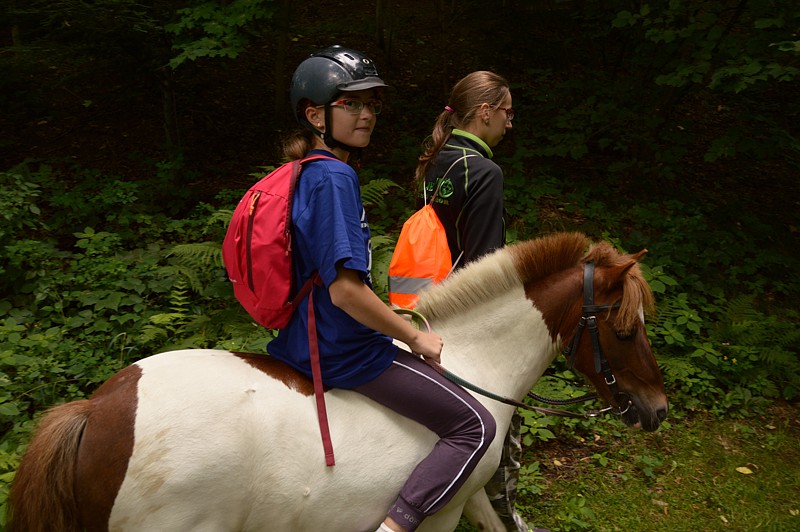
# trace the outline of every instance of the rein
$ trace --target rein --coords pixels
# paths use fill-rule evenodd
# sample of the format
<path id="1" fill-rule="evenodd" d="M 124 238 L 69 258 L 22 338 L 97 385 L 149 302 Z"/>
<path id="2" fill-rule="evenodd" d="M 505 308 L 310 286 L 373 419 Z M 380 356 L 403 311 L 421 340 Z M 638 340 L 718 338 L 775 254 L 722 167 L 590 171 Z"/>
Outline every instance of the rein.
<path id="1" fill-rule="evenodd" d="M 595 367 L 598 374 L 602 371 L 605 380 L 615 397 L 622 395 L 617 390 L 616 381 L 600 346 L 595 313 L 605 310 L 619 308 L 619 304 L 609 305 L 594 305 L 594 262 L 589 262 L 584 265 L 584 298 L 583 313 L 575 334 L 563 353 L 569 357 L 571 369 L 573 365 L 580 338 L 588 322 L 590 331 L 595 359 Z M 424 359 L 430 366 L 450 381 L 470 390 L 502 403 L 548 415 L 577 418 L 594 418 L 608 412 L 623 415 L 631 405 L 630 400 L 624 411 L 615 410 L 611 406 L 596 410 L 590 410 L 583 413 L 578 413 L 566 410 L 534 406 L 485 390 L 454 374 L 434 360 Z M 533 392 L 528 392 L 527 396 L 542 403 L 560 406 L 579 403 L 597 399 L 599 395 L 592 393 L 576 398 L 562 400 L 545 398 Z M 419 312 L 411 309 L 397 308 L 393 310 L 399 314 L 406 314 L 421 322 L 430 333 L 431 328 L 427 319 Z"/>
<path id="2" fill-rule="evenodd" d="M 449 380 L 463 387 L 497 401 L 516 407 L 534 411 L 547 415 L 578 418 L 590 418 L 597 417 L 606 412 L 610 411 L 611 407 L 598 410 L 590 410 L 583 413 L 578 413 L 566 410 L 532 406 L 514 399 L 497 395 L 481 388 L 469 382 L 447 370 L 440 364 L 432 360 L 424 359 L 428 364 Z M 532 392 L 528 392 L 527 396 L 537 400 L 549 404 L 557 404 L 561 405 L 572 404 L 591 400 L 599 397 L 595 394 L 588 394 L 584 396 L 576 398 L 563 400 L 557 400 L 544 398 Z"/>

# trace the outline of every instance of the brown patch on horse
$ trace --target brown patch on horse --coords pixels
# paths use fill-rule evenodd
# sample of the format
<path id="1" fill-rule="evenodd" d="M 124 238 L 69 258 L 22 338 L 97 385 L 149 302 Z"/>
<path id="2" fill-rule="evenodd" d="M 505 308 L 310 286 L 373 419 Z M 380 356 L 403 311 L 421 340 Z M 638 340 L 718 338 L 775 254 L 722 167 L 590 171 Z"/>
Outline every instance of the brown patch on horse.
<path id="1" fill-rule="evenodd" d="M 233 354 L 243 360 L 256 369 L 283 383 L 289 388 L 307 396 L 313 395 L 314 391 L 312 381 L 304 375 L 287 364 L 268 355 L 261 355 L 255 354 L 234 352 Z M 329 388 L 325 387 L 326 392 Z"/>
<path id="2" fill-rule="evenodd" d="M 78 452 L 75 489 L 81 523 L 86 530 L 106 531 L 114 503 L 125 476 L 134 445 L 134 429 L 138 399 L 138 384 L 142 371 L 139 366 L 133 365 L 124 369 L 103 384 L 91 397 L 91 408 Z"/>
<path id="3" fill-rule="evenodd" d="M 596 267 L 595 282 L 595 294 L 620 294 L 616 300 L 605 301 L 595 300 L 597 304 L 621 303 L 613 325 L 619 333 L 624 334 L 636 327 L 640 320 L 639 309 L 651 311 L 655 303 L 649 286 L 644 279 L 637 261 L 646 251 L 631 255 L 623 255 L 607 242 L 593 243 L 582 233 L 555 233 L 538 239 L 509 246 L 522 282 L 526 287 L 526 295 L 542 313 L 553 338 L 560 334 L 564 337 L 570 333 L 564 327 L 574 327 L 581 315 L 582 297 L 565 308 L 562 303 L 570 299 L 570 294 L 583 291 L 582 265 L 589 261 L 594 261 Z M 562 286 L 562 293 L 552 293 L 553 285 Z"/>
<path id="4" fill-rule="evenodd" d="M 560 334 L 563 338 L 568 333 L 562 328 L 574 326 L 580 317 L 580 304 L 565 307 L 563 302 L 573 300 L 573 295 L 579 288 L 578 283 L 582 282 L 582 276 L 578 274 L 578 268 L 591 242 L 586 236 L 580 233 L 555 233 L 530 241 L 523 242 L 509 246 L 508 250 L 512 254 L 521 281 L 525 287 L 526 297 L 541 311 L 551 337 L 555 341 Z"/>

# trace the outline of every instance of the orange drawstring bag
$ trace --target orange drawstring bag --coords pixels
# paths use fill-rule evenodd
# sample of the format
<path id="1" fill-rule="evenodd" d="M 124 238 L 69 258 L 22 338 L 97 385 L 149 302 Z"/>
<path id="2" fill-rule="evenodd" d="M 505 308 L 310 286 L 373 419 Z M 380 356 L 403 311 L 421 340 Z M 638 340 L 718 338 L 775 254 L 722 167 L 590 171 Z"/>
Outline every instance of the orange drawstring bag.
<path id="1" fill-rule="evenodd" d="M 412 309 L 416 306 L 421 292 L 446 278 L 457 264 L 461 256 L 453 263 L 444 227 L 433 209 L 432 205 L 442 183 L 449 172 L 458 162 L 476 155 L 467 155 L 456 160 L 442 176 L 430 201 L 407 220 L 404 224 L 393 253 L 389 268 L 388 296 L 390 304 L 403 308 Z"/>

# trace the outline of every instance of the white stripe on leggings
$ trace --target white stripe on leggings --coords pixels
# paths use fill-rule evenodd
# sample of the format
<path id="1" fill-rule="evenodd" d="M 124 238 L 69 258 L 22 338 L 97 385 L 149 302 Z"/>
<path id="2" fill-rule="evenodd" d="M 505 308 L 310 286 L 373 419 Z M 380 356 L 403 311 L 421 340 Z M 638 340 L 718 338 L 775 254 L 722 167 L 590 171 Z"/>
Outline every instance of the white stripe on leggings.
<path id="1" fill-rule="evenodd" d="M 480 421 L 482 431 L 480 444 L 478 448 L 482 446 L 485 439 L 485 426 L 482 418 L 470 404 L 439 382 L 413 368 L 395 360 L 393 363 L 405 368 L 432 382 L 453 396 L 459 401 L 465 404 L 476 416 Z M 446 488 L 443 492 L 427 509 L 422 511 L 426 513 L 448 492 L 463 473 L 467 465 L 479 450 L 476 448 L 461 468 L 458 474 Z"/>

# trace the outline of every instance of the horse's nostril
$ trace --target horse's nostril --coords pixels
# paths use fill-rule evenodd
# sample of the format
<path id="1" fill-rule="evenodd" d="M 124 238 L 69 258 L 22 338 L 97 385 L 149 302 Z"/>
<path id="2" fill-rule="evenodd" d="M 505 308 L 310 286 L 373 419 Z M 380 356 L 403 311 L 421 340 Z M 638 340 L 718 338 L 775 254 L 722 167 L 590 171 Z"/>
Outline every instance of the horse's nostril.
<path id="1" fill-rule="evenodd" d="M 657 417 L 660 422 L 665 420 L 667 416 L 668 412 L 668 410 L 665 406 L 665 408 L 658 409 L 656 413 Z"/>

